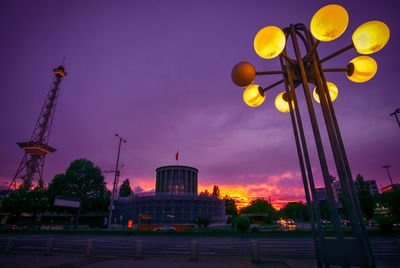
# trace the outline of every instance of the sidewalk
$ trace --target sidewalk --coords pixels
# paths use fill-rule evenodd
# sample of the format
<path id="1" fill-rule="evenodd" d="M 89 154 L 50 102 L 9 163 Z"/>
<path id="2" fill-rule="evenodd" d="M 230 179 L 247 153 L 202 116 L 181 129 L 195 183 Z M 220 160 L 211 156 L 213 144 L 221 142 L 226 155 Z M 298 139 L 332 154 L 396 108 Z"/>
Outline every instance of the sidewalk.
<path id="1" fill-rule="evenodd" d="M 237 260 L 226 258 L 220 260 L 216 259 L 208 259 L 197 261 L 190 261 L 186 259 L 165 256 L 157 258 L 137 260 L 128 258 L 100 257 L 87 257 L 75 255 L 57 255 L 45 256 L 41 254 L 25 254 L 19 253 L 3 254 L 0 254 L 0 267 L 5 268 L 11 267 L 16 268 L 24 268 L 28 267 L 33 268 L 80 267 L 92 268 L 101 267 L 119 267 L 117 268 L 145 267 L 180 268 L 184 268 L 188 267 L 193 268 L 256 268 L 264 267 L 287 268 L 294 267 L 302 268 L 317 267 L 316 262 L 308 259 L 280 259 L 264 261 L 260 263 L 253 263 L 247 260 Z M 394 267 L 400 267 L 400 261 L 388 260 L 377 260 L 377 267 L 385 268 Z"/>
<path id="2" fill-rule="evenodd" d="M 187 267 L 194 268 L 245 268 L 268 267 L 284 268 L 295 267 L 303 268 L 316 267 L 316 263 L 312 260 L 273 260 L 259 263 L 255 263 L 245 260 L 230 260 L 226 258 L 223 260 L 209 260 L 191 261 L 183 259 L 170 258 L 166 257 L 154 259 L 146 259 L 138 260 L 125 258 L 99 257 L 88 257 L 69 255 L 56 255 L 46 256 L 38 254 L 14 254 L 0 254 L 0 267 L 5 268 L 11 267 L 16 268 L 24 268 L 28 267 L 32 268 L 57 267 L 85 267 L 90 268 L 101 267 L 116 267 L 120 268 L 143 267 L 183 268 Z"/>

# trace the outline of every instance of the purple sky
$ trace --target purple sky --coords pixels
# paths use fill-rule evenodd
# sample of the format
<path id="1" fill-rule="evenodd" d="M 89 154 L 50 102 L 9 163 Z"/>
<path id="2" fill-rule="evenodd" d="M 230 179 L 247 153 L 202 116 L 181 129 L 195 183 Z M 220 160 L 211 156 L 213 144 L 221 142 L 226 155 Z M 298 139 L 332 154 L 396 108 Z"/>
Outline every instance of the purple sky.
<path id="1" fill-rule="evenodd" d="M 361 24 L 370 20 L 382 20 L 391 30 L 390 40 L 384 49 L 372 55 L 378 64 L 378 72 L 372 80 L 362 84 L 353 83 L 342 74 L 327 73 L 327 80 L 335 83 L 339 89 L 339 97 L 334 103 L 353 174 L 363 173 L 365 179 L 375 179 L 379 185 L 388 183 L 388 177 L 382 166 L 389 164 L 392 176 L 397 183 L 400 178 L 400 130 L 391 112 L 400 107 L 400 88 L 397 84 L 400 40 L 400 21 L 396 1 L 202 1 L 0 1 L 0 28 L 2 36 L 0 70 L 0 118 L 1 122 L 0 185 L 9 184 L 24 153 L 15 143 L 29 139 L 53 77 L 51 70 L 60 64 L 65 55 L 67 76 L 63 81 L 49 144 L 58 150 L 46 158 L 44 181 L 49 182 L 55 174 L 64 172 L 72 160 L 86 157 L 104 170 L 114 169 L 118 139 L 113 134 L 118 133 L 129 142 L 121 149 L 122 178 L 130 177 L 132 184 L 148 190 L 154 187 L 155 170 L 158 166 L 175 164 L 175 152 L 180 151 L 180 164 L 193 166 L 199 169 L 200 188 L 219 184 L 222 191 L 238 189 L 246 196 L 271 196 L 277 200 L 303 199 L 299 167 L 289 115 L 277 111 L 273 100 L 283 89 L 278 87 L 268 92 L 265 103 L 257 108 L 250 108 L 242 101 L 242 90 L 233 84 L 230 77 L 231 68 L 239 61 L 251 61 L 258 71 L 279 70 L 279 59 L 265 60 L 258 57 L 253 48 L 253 39 L 258 30 L 270 24 L 283 28 L 292 23 L 302 22 L 308 26 L 313 14 L 325 4 L 335 3 L 343 5 L 349 13 L 350 21 L 346 32 L 337 40 L 319 45 L 319 53 L 321 58 L 351 43 L 352 32 Z M 322 179 L 308 118 L 302 99 L 300 103 L 317 185 L 322 186 Z M 350 60 L 358 55 L 353 49 L 324 64 L 324 67 L 345 67 Z M 325 129 L 321 119 L 320 124 L 331 173 L 336 176 Z M 265 86 L 279 80 L 279 76 L 256 77 L 256 83 Z M 113 178 L 109 173 L 106 178 L 109 183 Z M 320 120 L 320 107 L 315 106 Z"/>

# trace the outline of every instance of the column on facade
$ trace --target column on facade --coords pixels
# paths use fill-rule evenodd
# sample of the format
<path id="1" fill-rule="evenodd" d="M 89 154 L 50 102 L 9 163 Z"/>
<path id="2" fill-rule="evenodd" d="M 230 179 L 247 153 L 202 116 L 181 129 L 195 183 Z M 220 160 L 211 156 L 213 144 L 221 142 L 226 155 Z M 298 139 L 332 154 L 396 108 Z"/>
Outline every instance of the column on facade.
<path id="1" fill-rule="evenodd" d="M 162 175 L 163 179 L 163 192 L 166 192 L 167 191 L 167 187 L 168 177 L 167 171 L 163 170 L 163 177 Z"/>
<path id="2" fill-rule="evenodd" d="M 160 190 L 160 172 L 161 174 L 160 170 L 158 173 L 157 171 L 156 178 L 156 192 L 159 192 Z"/>
<path id="3" fill-rule="evenodd" d="M 188 174 L 189 176 L 189 172 L 190 171 L 186 170 L 184 172 L 184 192 L 187 193 L 189 192 L 189 186 L 188 188 L 189 184 L 188 186 L 189 182 L 189 179 Z"/>
<path id="4" fill-rule="evenodd" d="M 192 185 L 191 187 L 192 184 L 191 181 L 191 175 L 192 171 L 190 170 L 189 169 L 187 174 L 188 182 L 188 191 L 189 193 L 193 192 L 191 190 Z"/>
<path id="5" fill-rule="evenodd" d="M 192 172 L 194 173 L 194 193 L 198 194 L 197 193 L 198 189 L 197 190 L 198 185 L 198 181 L 197 174 L 196 172 Z"/>

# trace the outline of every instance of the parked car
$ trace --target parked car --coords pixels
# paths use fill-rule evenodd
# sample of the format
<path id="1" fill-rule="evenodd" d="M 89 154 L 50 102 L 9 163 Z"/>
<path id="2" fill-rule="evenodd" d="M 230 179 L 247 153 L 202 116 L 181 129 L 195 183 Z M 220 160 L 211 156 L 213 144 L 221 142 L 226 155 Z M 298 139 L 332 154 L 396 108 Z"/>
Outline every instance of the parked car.
<path id="1" fill-rule="evenodd" d="M 351 222 L 348 220 L 341 220 L 341 222 L 342 226 L 348 227 L 346 226 L 351 226 Z"/>
<path id="2" fill-rule="evenodd" d="M 18 225 L 4 224 L 5 225 L 1 225 L 1 229 L 11 230 L 15 230 L 19 229 Z"/>
<path id="3" fill-rule="evenodd" d="M 295 225 L 295 221 L 292 219 L 287 219 L 286 222 L 287 225 Z"/>
<path id="4" fill-rule="evenodd" d="M 323 225 L 330 225 L 330 221 L 329 221 L 325 219 L 321 219 L 322 226 Z"/>
<path id="5" fill-rule="evenodd" d="M 277 224 L 282 225 L 283 225 L 287 222 L 283 219 L 279 219 L 277 222 Z"/>
<path id="6" fill-rule="evenodd" d="M 171 226 L 165 225 L 167 226 L 164 226 L 153 229 L 153 231 L 176 231 L 176 228 L 175 228 Z"/>

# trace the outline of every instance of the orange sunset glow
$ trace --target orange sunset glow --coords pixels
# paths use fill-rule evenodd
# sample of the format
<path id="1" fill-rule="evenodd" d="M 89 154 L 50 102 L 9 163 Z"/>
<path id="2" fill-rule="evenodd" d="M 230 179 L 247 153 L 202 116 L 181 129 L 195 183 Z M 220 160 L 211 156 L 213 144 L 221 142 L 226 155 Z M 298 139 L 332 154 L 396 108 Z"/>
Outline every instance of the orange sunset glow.
<path id="1" fill-rule="evenodd" d="M 285 206 L 288 202 L 299 201 L 304 201 L 304 191 L 302 188 L 296 189 L 296 193 L 291 192 L 290 194 L 298 196 L 298 198 L 286 198 L 285 193 L 279 189 L 275 188 L 270 185 L 261 184 L 247 185 L 235 185 L 223 184 L 219 185 L 220 193 L 221 197 L 227 195 L 235 200 L 236 204 L 239 209 L 248 205 L 252 201 L 258 198 L 263 198 L 268 201 L 271 197 L 271 202 L 273 207 L 278 210 Z M 199 184 L 199 193 L 205 190 L 212 191 L 214 185 L 209 185 Z"/>
<path id="2" fill-rule="evenodd" d="M 279 175 L 271 176 L 267 176 L 267 182 L 263 183 L 236 184 L 216 183 L 212 184 L 206 183 L 201 183 L 201 177 L 199 180 L 198 193 L 204 192 L 206 190 L 211 193 L 215 184 L 219 186 L 221 198 L 227 195 L 235 200 L 238 208 L 241 208 L 246 206 L 253 200 L 257 198 L 263 198 L 268 201 L 270 197 L 272 205 L 275 209 L 279 209 L 285 206 L 288 202 L 299 201 L 305 201 L 304 190 L 299 178 L 298 179 L 298 174 L 293 174 L 289 172 Z M 131 185 L 133 190 L 136 186 L 140 186 L 145 191 L 152 191 L 155 187 L 154 182 L 154 178 L 139 178 L 137 179 L 131 179 Z M 284 186 L 280 185 L 282 178 L 288 180 L 288 184 Z"/>

